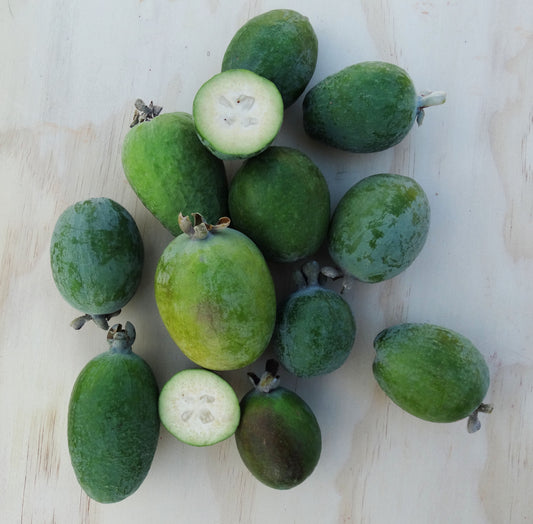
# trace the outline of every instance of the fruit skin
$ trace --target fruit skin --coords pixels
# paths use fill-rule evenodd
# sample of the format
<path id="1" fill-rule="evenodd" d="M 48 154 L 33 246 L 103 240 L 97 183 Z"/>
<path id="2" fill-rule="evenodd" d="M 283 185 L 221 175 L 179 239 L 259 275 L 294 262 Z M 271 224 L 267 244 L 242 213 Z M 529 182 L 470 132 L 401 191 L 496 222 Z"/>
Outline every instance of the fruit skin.
<path id="1" fill-rule="evenodd" d="M 227 214 L 227 179 L 223 162 L 208 151 L 199 140 L 190 114 L 182 112 L 162 113 L 154 118 L 138 124 L 127 133 L 122 146 L 122 164 L 126 178 L 145 207 L 175 236 L 181 233 L 177 221 L 179 212 L 185 215 L 200 211 L 209 221 L 216 221 L 219 217 Z"/>
<path id="2" fill-rule="evenodd" d="M 236 33 L 228 45 L 222 61 L 222 71 L 230 69 L 248 69 L 272 81 L 278 88 L 282 96 L 285 108 L 289 107 L 301 95 L 311 79 L 316 67 L 318 51 L 318 40 L 308 18 L 293 10 L 287 9 L 276 9 L 261 14 L 247 21 Z"/>
<path id="3" fill-rule="evenodd" d="M 324 79 L 314 86 L 306 95 L 303 102 L 303 122 L 306 133 L 313 138 L 340 149 L 358 153 L 367 153 L 385 150 L 399 143 L 407 134 L 413 125 L 419 111 L 417 95 L 410 77 L 402 68 L 390 63 L 376 61 L 353 64 Z"/>
<path id="4" fill-rule="evenodd" d="M 155 278 L 155 296 L 160 315 L 169 333 L 184 354 L 199 366 L 214 370 L 228 370 L 241 368 L 253 362 L 262 354 L 269 342 L 275 325 L 276 301 L 273 280 L 265 260 L 259 249 L 247 236 L 231 228 L 211 232 L 203 239 L 193 238 L 184 233 L 173 240 L 164 251 L 158 263 Z"/>
<path id="5" fill-rule="evenodd" d="M 123 206 L 108 198 L 100 197 L 77 202 L 66 209 L 57 220 L 51 239 L 50 252 L 50 260 L 53 278 L 58 289 L 66 301 L 75 308 L 90 315 L 104 315 L 113 313 L 121 309 L 134 295 L 140 283 L 144 259 L 144 249 L 141 235 L 133 218 Z"/>
<path id="6" fill-rule="evenodd" d="M 469 416 L 480 406 L 487 392 L 490 380 L 488 367 L 482 355 L 469 340 L 462 335 L 447 328 L 431 324 L 415 323 L 406 323 L 387 328 L 377 335 L 374 342 L 376 356 L 373 365 L 373 372 L 377 382 L 390 399 L 403 409 L 415 416 L 428 421 L 437 422 L 453 422 Z"/>
<path id="7" fill-rule="evenodd" d="M 406 269 L 416 258 L 425 244 L 429 230 L 430 220 L 430 208 L 428 199 L 422 188 L 414 179 L 401 175 L 384 173 L 366 177 L 351 187 L 340 200 L 333 214 L 328 234 L 328 249 L 333 260 L 345 271 L 361 281 L 373 283 L 392 278 Z"/>
<path id="8" fill-rule="evenodd" d="M 228 203 L 233 226 L 247 235 L 257 244 L 267 259 L 279 262 L 292 262 L 309 256 L 316 252 L 326 238 L 330 217 L 330 195 L 327 183 L 321 171 L 304 153 L 290 147 L 272 146 L 259 155 L 247 160 L 236 173 L 230 185 Z"/>
<path id="9" fill-rule="evenodd" d="M 236 444 L 241 458 L 248 469 L 259 481 L 272 488 L 281 490 L 290 489 L 302 483 L 314 470 L 319 460 L 321 452 L 321 431 L 314 413 L 304 400 L 295 393 L 283 387 L 279 386 L 265 392 L 256 387 L 247 393 L 241 401 L 241 419 L 235 435 Z"/>
<path id="10" fill-rule="evenodd" d="M 111 348 L 93 359 L 81 371 L 73 387 L 68 408 L 68 444 L 72 465 L 80 485 L 91 498 L 102 503 L 113 503 L 124 499 L 136 491 L 148 474 L 157 445 L 160 425 L 158 411 L 158 387 L 151 369 L 143 359 L 131 351 L 131 347 Z"/>

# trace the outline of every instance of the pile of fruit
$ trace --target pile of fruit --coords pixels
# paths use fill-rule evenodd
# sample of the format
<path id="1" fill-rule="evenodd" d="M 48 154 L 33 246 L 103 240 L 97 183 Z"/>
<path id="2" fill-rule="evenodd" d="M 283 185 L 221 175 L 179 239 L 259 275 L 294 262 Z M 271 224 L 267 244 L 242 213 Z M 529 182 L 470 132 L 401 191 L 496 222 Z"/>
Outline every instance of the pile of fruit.
<path id="1" fill-rule="evenodd" d="M 194 99 L 192 113 L 164 113 L 160 107 L 137 100 L 134 120 L 122 147 L 122 164 L 128 181 L 142 203 L 175 237 L 160 256 L 154 280 L 156 302 L 163 323 L 179 349 L 197 366 L 177 372 L 160 390 L 148 364 L 132 351 L 136 331 L 132 324 L 107 324 L 131 299 L 140 283 L 144 255 L 142 239 L 133 217 L 118 203 L 104 196 L 75 203 L 59 216 L 51 241 L 51 265 L 54 280 L 62 296 L 83 314 L 72 322 L 77 330 L 91 319 L 107 332 L 109 349 L 89 362 L 79 375 L 72 392 L 68 415 L 68 443 L 72 464 L 80 485 L 96 502 L 116 502 L 132 494 L 147 476 L 156 448 L 161 424 L 179 440 L 193 446 L 208 446 L 233 436 L 244 464 L 258 480 L 275 489 L 289 489 L 301 483 L 313 472 L 321 453 L 321 431 L 313 411 L 299 395 L 279 385 L 278 366 L 302 379 L 336 371 L 347 360 L 356 338 L 356 320 L 342 293 L 324 286 L 329 277 L 373 283 L 392 278 L 410 266 L 425 245 L 430 223 L 430 205 L 422 187 L 410 177 L 386 172 L 368 176 L 349 189 L 332 212 L 328 185 L 320 170 L 303 151 L 272 144 L 282 125 L 285 109 L 301 97 L 315 71 L 318 45 L 310 20 L 296 11 L 277 9 L 250 19 L 234 36 L 226 50 L 220 72 L 202 84 Z M 489 370 L 481 353 L 464 336 L 437 325 L 408 323 L 389 327 L 376 336 L 373 371 L 378 384 L 394 403 L 413 415 L 433 422 L 449 422 L 468 417 L 468 431 L 479 429 L 478 412 L 492 410 L 483 401 L 489 386 Z M 416 93 L 408 74 L 395 64 L 365 61 L 348 67 L 312 86 L 303 99 L 303 127 L 309 136 L 336 149 L 360 153 L 383 151 L 399 143 L 424 115 L 424 108 L 445 102 L 443 92 Z M 239 401 L 232 387 L 216 371 L 241 369 L 254 363 L 270 344 L 275 354 L 260 377 L 248 372 L 254 387 Z M 272 260 L 280 264 L 301 261 L 301 270 L 294 275 L 298 290 L 278 301 L 269 264 Z M 326 244 L 332 264 L 322 268 L 312 258 Z M 229 184 L 225 169 L 226 159 L 244 160 Z"/>

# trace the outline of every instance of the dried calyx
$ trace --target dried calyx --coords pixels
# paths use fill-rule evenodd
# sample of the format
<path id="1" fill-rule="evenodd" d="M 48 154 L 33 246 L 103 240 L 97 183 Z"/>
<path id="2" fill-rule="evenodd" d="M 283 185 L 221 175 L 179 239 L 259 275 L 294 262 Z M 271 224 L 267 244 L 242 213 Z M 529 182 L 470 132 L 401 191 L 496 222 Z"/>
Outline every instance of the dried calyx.
<path id="1" fill-rule="evenodd" d="M 468 417 L 467 425 L 467 429 L 469 433 L 473 433 L 478 431 L 482 427 L 478 417 L 478 413 L 485 413 L 489 414 L 493 411 L 493 407 L 491 404 L 487 404 L 481 403 L 479 407 Z"/>
<path id="2" fill-rule="evenodd" d="M 89 314 L 85 314 L 74 319 L 70 324 L 74 329 L 78 330 L 82 328 L 88 321 L 93 321 L 100 329 L 108 330 L 109 326 L 108 321 L 112 318 L 120 314 L 121 310 L 112 313 L 106 314 L 97 314 L 93 315 Z"/>
<path id="3" fill-rule="evenodd" d="M 248 375 L 252 383 L 257 390 L 266 393 L 274 389 L 278 386 L 280 378 L 278 374 L 279 364 L 275 359 L 269 359 L 266 363 L 264 373 L 259 377 L 255 374 L 253 372 L 249 372 Z"/>
<path id="4" fill-rule="evenodd" d="M 163 108 L 160 106 L 154 105 L 152 101 L 147 106 L 142 99 L 137 99 L 135 102 L 135 110 L 133 120 L 130 125 L 130 128 L 133 127 L 142 122 L 150 120 L 154 118 L 160 114 Z"/>
<path id="5" fill-rule="evenodd" d="M 178 218 L 180 229 L 192 239 L 203 239 L 207 237 L 210 232 L 226 229 L 230 224 L 231 220 L 227 217 L 220 218 L 216 224 L 212 225 L 207 223 L 201 214 L 197 213 L 192 213 L 192 222 L 188 215 L 184 216 L 181 211 Z"/>
<path id="6" fill-rule="evenodd" d="M 130 352 L 136 337 L 136 332 L 132 322 L 127 321 L 124 327 L 120 324 L 113 325 L 109 330 L 107 334 L 107 340 L 111 351 L 122 352 Z"/>

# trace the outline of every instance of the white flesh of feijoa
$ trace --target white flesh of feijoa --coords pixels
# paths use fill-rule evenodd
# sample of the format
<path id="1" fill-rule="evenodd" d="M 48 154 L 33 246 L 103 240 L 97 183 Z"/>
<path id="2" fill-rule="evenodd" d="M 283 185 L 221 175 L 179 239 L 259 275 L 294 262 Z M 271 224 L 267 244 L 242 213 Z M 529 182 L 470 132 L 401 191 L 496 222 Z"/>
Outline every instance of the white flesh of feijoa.
<path id="1" fill-rule="evenodd" d="M 219 442 L 233 435 L 238 425 L 240 418 L 240 410 L 238 398 L 232 387 L 221 377 L 213 372 L 203 369 L 189 369 L 178 372 L 162 388 L 159 399 L 159 413 L 162 424 L 171 434 L 181 441 L 194 446 L 208 446 Z"/>
<path id="2" fill-rule="evenodd" d="M 245 158 L 258 154 L 272 143 L 282 124 L 284 107 L 281 95 L 276 87 L 271 81 L 248 70 L 235 69 L 225 71 L 214 76 L 203 85 L 196 94 L 193 104 L 193 117 L 198 135 L 203 144 L 221 159 Z"/>

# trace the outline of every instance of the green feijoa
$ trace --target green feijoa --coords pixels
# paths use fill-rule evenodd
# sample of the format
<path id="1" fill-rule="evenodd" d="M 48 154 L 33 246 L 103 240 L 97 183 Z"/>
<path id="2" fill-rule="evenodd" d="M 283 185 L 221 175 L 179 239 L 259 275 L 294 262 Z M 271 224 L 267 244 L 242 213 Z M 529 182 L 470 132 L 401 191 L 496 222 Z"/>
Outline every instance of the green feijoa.
<path id="1" fill-rule="evenodd" d="M 133 218 L 123 206 L 108 198 L 102 197 L 80 201 L 68 207 L 58 218 L 51 238 L 50 257 L 53 279 L 60 293 L 70 305 L 86 314 L 73 322 L 74 327 L 79 328 L 88 318 L 92 318 L 103 328 L 108 329 L 107 320 L 128 303 L 135 293 L 140 283 L 144 258 L 144 250 L 141 235 Z"/>
<path id="2" fill-rule="evenodd" d="M 194 214 L 194 224 L 186 217 L 179 217 L 184 232 L 173 240 L 164 251 L 158 263 L 155 278 L 155 296 L 160 315 L 169 333 L 180 349 L 188 358 L 199 366 L 213 370 L 228 370 L 241 368 L 255 361 L 267 347 L 274 329 L 276 312 L 276 299 L 272 276 L 264 258 L 259 249 L 248 237 L 236 230 L 228 227 L 229 219 L 221 219 L 218 225 L 208 226 L 201 216 Z"/>
<path id="3" fill-rule="evenodd" d="M 283 101 L 277 88 L 271 81 L 251 71 L 243 69 L 231 69 L 215 75 L 202 85 L 196 94 L 193 103 L 193 116 L 197 134 L 201 141 L 213 154 L 222 159 L 248 158 L 260 153 L 270 145 L 280 130 L 283 119 Z"/>
<path id="4" fill-rule="evenodd" d="M 230 185 L 228 204 L 233 227 L 248 235 L 259 247 L 267 259 L 279 262 L 292 262 L 309 256 L 316 252 L 326 238 L 330 217 L 330 195 L 327 183 L 319 168 L 303 153 L 293 148 L 277 146 L 271 146 L 261 154 L 247 160 L 236 173 Z"/>
<path id="5" fill-rule="evenodd" d="M 298 12 L 288 9 L 275 9 L 251 18 L 238 30 L 230 42 L 223 57 L 222 71 L 233 69 L 248 69 L 272 81 L 280 91 L 285 107 L 290 106 L 300 96 L 311 79 L 316 67 L 318 51 L 318 41 L 314 30 L 308 18 Z"/>
<path id="6" fill-rule="evenodd" d="M 199 211 L 210 221 L 216 221 L 221 216 L 227 215 L 227 179 L 223 162 L 208 151 L 199 140 L 190 114 L 182 112 L 163 113 L 135 124 L 126 135 L 122 147 L 122 164 L 127 180 L 145 207 L 175 236 L 181 233 L 177 224 L 178 213 L 186 215 Z"/>
<path id="7" fill-rule="evenodd" d="M 322 443 L 320 426 L 312 410 L 302 398 L 292 391 L 278 385 L 279 378 L 276 374 L 277 363 L 271 360 L 267 362 L 267 370 L 260 379 L 252 373 L 248 373 L 254 382 L 254 388 L 241 399 L 241 418 L 235 434 L 237 448 L 243 462 L 248 469 L 259 481 L 272 488 L 281 490 L 290 489 L 300 484 L 311 475 L 319 461 Z"/>
<path id="8" fill-rule="evenodd" d="M 406 269 L 415 259 L 423 248 L 428 234 L 430 222 L 430 208 L 428 199 L 422 187 L 412 178 L 396 174 L 376 174 L 363 179 L 351 187 L 340 200 L 334 212 L 330 225 L 328 236 L 329 253 L 336 264 L 346 272 L 361 281 L 375 283 L 394 277 Z"/>
<path id="9" fill-rule="evenodd" d="M 315 260 L 305 264 L 297 275 L 301 285 L 300 289 L 291 294 L 280 307 L 274 336 L 276 356 L 282 365 L 290 372 L 299 377 L 309 377 L 329 373 L 339 368 L 347 359 L 351 351 L 356 336 L 356 323 L 350 306 L 337 292 L 322 286 L 319 282 L 320 266 Z"/>
<path id="10" fill-rule="evenodd" d="M 367 153 L 385 150 L 399 143 L 407 134 L 415 122 L 422 123 L 425 108 L 445 102 L 446 94 L 441 91 L 427 91 L 417 95 L 412 81 L 406 71 L 394 64 L 378 61 L 369 61 L 351 65 L 325 78 L 308 91 L 303 102 L 303 122 L 306 133 L 313 138 L 340 149 L 358 153 Z"/>
<path id="11" fill-rule="evenodd" d="M 373 366 L 373 373 L 379 385 L 390 399 L 400 407 L 415 416 L 428 421 L 446 423 L 469 417 L 469 432 L 479 429 L 476 412 L 491 412 L 491 406 L 482 403 L 488 389 L 490 380 L 488 367 L 482 355 L 469 339 L 456 332 L 441 326 L 424 323 L 404 323 L 387 328 L 378 334 L 374 342 L 376 354 Z"/>
<path id="12" fill-rule="evenodd" d="M 158 387 L 151 369 L 144 359 L 134 353 L 131 347 L 135 338 L 135 330 L 129 321 L 124 328 L 118 323 L 108 331 L 109 350 L 99 355 L 87 363 L 77 378 L 71 394 L 68 410 L 68 447 L 73 469 L 80 485 L 89 497 L 100 503 L 111 503 L 118 502 L 133 494 L 139 487 L 149 472 L 158 442 L 160 424 L 158 412 Z"/>

